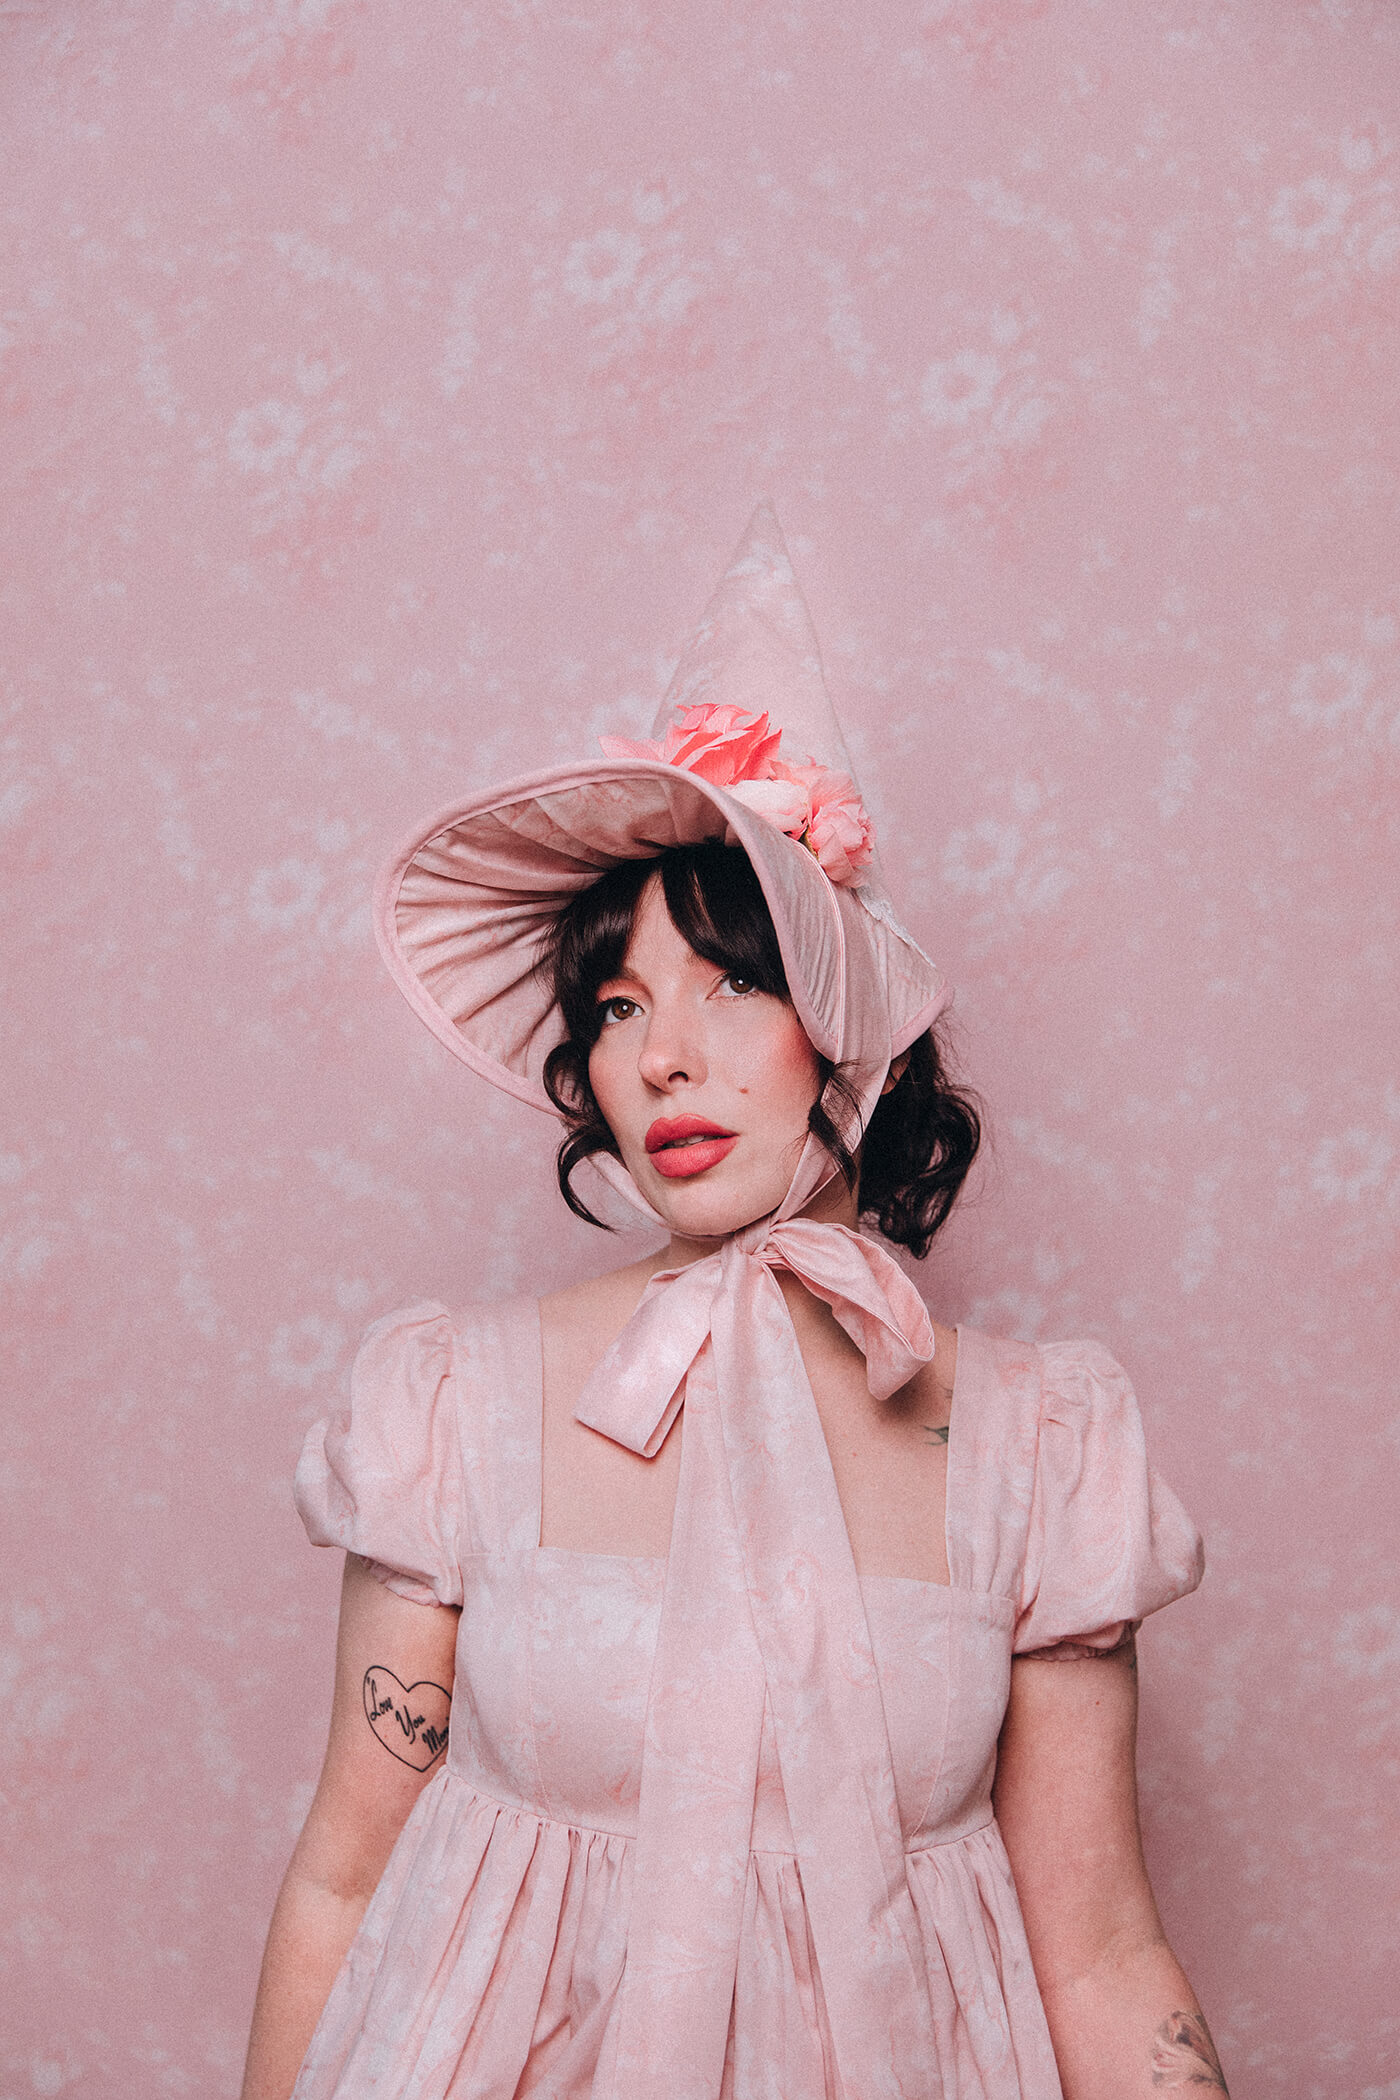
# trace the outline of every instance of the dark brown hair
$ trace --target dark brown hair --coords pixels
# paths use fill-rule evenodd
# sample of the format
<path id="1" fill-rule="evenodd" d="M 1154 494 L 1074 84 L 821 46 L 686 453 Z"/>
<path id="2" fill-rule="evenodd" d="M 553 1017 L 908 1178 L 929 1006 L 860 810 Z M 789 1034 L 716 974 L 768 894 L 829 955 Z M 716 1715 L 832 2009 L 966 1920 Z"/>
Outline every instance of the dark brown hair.
<path id="1" fill-rule="evenodd" d="M 714 841 L 666 850 L 656 858 L 621 862 L 577 896 L 559 913 L 540 968 L 552 983 L 566 1034 L 546 1059 L 543 1084 L 568 1126 L 556 1160 L 559 1184 L 569 1209 L 589 1223 L 601 1224 L 572 1190 L 571 1174 L 583 1160 L 601 1151 L 619 1157 L 617 1142 L 599 1109 L 588 1078 L 588 1060 L 602 1026 L 597 990 L 622 968 L 642 890 L 659 873 L 671 922 L 695 953 L 768 993 L 788 1001 L 789 989 L 772 920 L 753 866 L 741 849 Z M 859 1209 L 886 1237 L 922 1257 L 951 1210 L 979 1148 L 981 1127 L 975 1100 L 950 1082 L 935 1030 L 928 1031 L 911 1046 L 903 1076 L 878 1103 L 859 1145 L 848 1142 L 856 1108 L 853 1093 L 839 1068 L 818 1055 L 822 1087 L 809 1115 L 809 1128 L 830 1154 L 849 1186 L 858 1188 Z"/>

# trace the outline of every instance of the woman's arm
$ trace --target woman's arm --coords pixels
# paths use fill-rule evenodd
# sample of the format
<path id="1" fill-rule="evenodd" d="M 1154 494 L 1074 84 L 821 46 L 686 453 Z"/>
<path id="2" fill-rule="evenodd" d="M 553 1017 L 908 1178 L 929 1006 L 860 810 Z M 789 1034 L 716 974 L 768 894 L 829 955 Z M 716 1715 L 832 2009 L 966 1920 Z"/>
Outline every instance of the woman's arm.
<path id="1" fill-rule="evenodd" d="M 262 1964 L 242 2091 L 243 2100 L 287 2100 L 326 1998 L 403 1824 L 427 1779 L 441 1767 L 452 1684 L 457 1610 L 408 1602 L 383 1586 L 357 1556 L 347 1555 L 342 1593 L 333 1706 L 327 1754 L 316 1794 L 281 1887 Z M 411 1703 L 402 1696 L 409 1687 L 420 1693 Z"/>
<path id="2" fill-rule="evenodd" d="M 1001 1741 L 994 1803 L 1011 1863 L 1066 2100 L 1151 2100 L 1167 2090 L 1226 2093 L 1225 2080 L 1196 1997 L 1165 1939 L 1143 1862 L 1138 1824 L 1135 1761 L 1137 1691 L 1135 1654 L 1131 1645 L 1100 1658 L 1067 1660 L 1020 1658 L 1013 1663 L 1011 1696 Z"/>

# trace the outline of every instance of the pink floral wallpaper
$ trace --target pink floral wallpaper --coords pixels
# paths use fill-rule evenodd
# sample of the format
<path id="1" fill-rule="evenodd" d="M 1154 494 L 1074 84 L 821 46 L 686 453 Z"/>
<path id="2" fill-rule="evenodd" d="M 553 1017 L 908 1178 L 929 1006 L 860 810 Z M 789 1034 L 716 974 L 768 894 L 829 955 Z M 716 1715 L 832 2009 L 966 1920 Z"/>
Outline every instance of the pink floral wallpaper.
<path id="1" fill-rule="evenodd" d="M 367 934 L 370 875 L 407 821 L 453 792 L 645 729 L 673 658 L 760 495 L 779 506 L 906 916 L 954 981 L 963 1067 L 991 1104 L 994 1144 L 974 1192 L 921 1278 L 936 1312 L 1027 1337 L 1102 1336 L 1137 1380 L 1159 1461 L 1207 1532 L 1207 1585 L 1144 1632 L 1144 1813 L 1162 1905 L 1240 2095 L 1393 2100 L 1400 2088 L 1395 1805 L 1400 1737 L 1395 1265 L 1400 1206 L 1400 1082 L 1396 1068 L 1400 16 L 1391 0 L 912 0 L 677 7 L 632 0 L 399 5 L 329 0 L 12 0 L 0 7 L 4 955 L 0 1271 L 6 1307 L 5 1839 L 0 2096 L 233 2095 L 267 1909 L 315 1775 L 328 1704 L 336 1567 L 302 1540 L 288 1478 L 305 1424 L 334 1403 L 358 1329 L 406 1297 L 467 1301 L 553 1285 L 618 1258 L 557 1202 L 546 1123 L 455 1069 L 392 992 Z"/>

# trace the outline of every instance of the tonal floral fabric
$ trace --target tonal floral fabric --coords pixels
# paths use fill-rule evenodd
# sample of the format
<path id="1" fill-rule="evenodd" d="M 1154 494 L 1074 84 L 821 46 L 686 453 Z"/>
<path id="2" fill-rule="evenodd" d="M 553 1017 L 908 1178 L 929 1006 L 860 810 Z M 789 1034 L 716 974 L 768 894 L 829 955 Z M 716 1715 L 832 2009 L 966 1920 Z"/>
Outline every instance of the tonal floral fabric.
<path id="1" fill-rule="evenodd" d="M 332 1992 L 295 2089 L 299 2100 L 599 2100 L 617 2078 L 644 1757 L 668 1562 L 540 1548 L 541 1364 L 537 1306 L 527 1299 L 472 1311 L 458 1327 L 440 1305 L 410 1306 L 371 1327 L 353 1369 L 350 1410 L 311 1431 L 298 1471 L 297 1501 L 311 1538 L 365 1555 L 391 1588 L 422 1603 L 461 1606 L 451 1738 L 444 1765 L 419 1797 Z M 1060 2088 L 990 1791 L 1013 1654 L 1111 1645 L 1128 1623 L 1191 1589 L 1200 1578 L 1200 1540 L 1149 1462 L 1126 1376 L 1099 1344 L 1024 1345 L 961 1330 L 948 1451 L 947 1586 L 897 1577 L 855 1577 L 886 1749 L 934 2067 L 879 2066 L 912 2099 L 1057 2100 Z M 831 2015 L 844 1979 L 822 1977 L 811 1897 L 822 1871 L 793 1834 L 810 1826 L 799 1773 L 792 1812 L 784 1786 L 783 1721 L 803 1687 L 768 1684 L 759 1697 L 749 1841 L 732 1907 L 737 1948 L 719 2058 L 698 2073 L 684 2030 L 649 2037 L 680 2092 L 704 2089 L 716 2100 L 863 2100 L 842 2083 Z M 899 2031 L 905 2007 L 873 2004 L 869 2023 Z M 699 1860 L 694 1905 L 714 1902 Z"/>

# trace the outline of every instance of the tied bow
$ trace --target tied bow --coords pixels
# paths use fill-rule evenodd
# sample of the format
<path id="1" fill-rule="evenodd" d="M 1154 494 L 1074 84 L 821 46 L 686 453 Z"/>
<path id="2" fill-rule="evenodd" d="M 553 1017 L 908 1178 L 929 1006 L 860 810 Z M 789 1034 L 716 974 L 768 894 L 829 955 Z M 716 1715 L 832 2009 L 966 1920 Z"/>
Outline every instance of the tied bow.
<path id="1" fill-rule="evenodd" d="M 656 1656 L 647 1709 L 626 1966 L 602 2047 L 595 2091 L 615 2100 L 718 2100 L 723 2077 L 741 1931 L 766 1693 L 839 2076 L 850 2100 L 934 2100 L 940 2091 L 922 1943 L 907 1878 L 888 1738 L 860 1587 L 815 1400 L 775 1270 L 788 1269 L 825 1303 L 865 1356 L 871 1395 L 887 1399 L 935 1352 L 924 1303 L 890 1256 L 858 1232 L 801 1218 L 749 1227 L 699 1262 L 652 1277 L 633 1316 L 584 1386 L 575 1418 L 641 1455 L 655 1456 L 684 1403 L 686 1422 Z"/>

